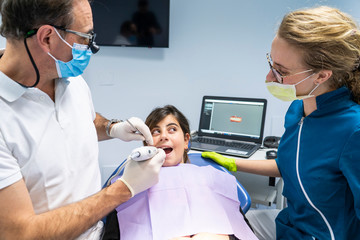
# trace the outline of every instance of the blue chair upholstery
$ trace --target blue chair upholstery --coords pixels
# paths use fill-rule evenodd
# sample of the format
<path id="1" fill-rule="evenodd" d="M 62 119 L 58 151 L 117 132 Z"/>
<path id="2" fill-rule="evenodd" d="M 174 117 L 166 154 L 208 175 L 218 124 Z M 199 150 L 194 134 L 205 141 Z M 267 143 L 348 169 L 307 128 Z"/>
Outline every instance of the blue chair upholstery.
<path id="1" fill-rule="evenodd" d="M 193 164 L 199 166 L 205 166 L 209 165 L 221 171 L 231 174 L 227 169 L 213 161 L 209 159 L 201 157 L 201 153 L 190 153 L 188 154 L 191 164 Z M 242 185 L 237 181 L 237 188 L 238 198 L 240 202 L 240 206 L 244 214 L 245 213 L 249 210 L 249 209 L 251 205 L 251 199 L 248 193 Z M 109 183 L 114 175 L 122 175 L 123 171 L 123 170 L 118 173 L 117 173 L 119 168 L 123 165 L 125 161 L 124 162 L 120 164 L 118 168 L 114 171 L 104 185 L 103 188 L 110 184 L 111 183 Z"/>
<path id="2" fill-rule="evenodd" d="M 201 155 L 201 153 L 189 153 L 188 156 L 189 158 L 191 163 L 198 166 L 205 166 L 210 165 L 215 168 L 221 171 L 227 172 L 231 174 L 227 169 L 220 165 L 210 159 L 204 158 Z M 244 214 L 245 213 L 249 210 L 249 209 L 251 205 L 251 199 L 248 193 L 242 185 L 237 181 L 237 188 L 238 198 L 240 202 L 240 206 Z"/>

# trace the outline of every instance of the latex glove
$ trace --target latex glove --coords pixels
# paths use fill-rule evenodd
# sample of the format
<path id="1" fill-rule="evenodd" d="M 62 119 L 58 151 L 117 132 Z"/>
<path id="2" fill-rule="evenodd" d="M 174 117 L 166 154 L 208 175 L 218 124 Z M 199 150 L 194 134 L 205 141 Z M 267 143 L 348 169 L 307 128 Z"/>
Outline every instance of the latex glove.
<path id="1" fill-rule="evenodd" d="M 147 125 L 140 119 L 136 117 L 133 117 L 125 121 L 114 124 L 112 126 L 110 130 L 110 136 L 114 138 L 118 138 L 124 141 L 131 141 L 133 140 L 146 141 L 148 145 L 153 145 L 153 139 L 150 131 Z"/>
<path id="2" fill-rule="evenodd" d="M 220 165 L 224 167 L 228 170 L 231 171 L 237 171 L 237 168 L 236 163 L 234 158 L 229 158 L 215 152 L 202 152 L 202 157 L 211 159 Z"/>
<path id="3" fill-rule="evenodd" d="M 126 163 L 123 175 L 118 179 L 124 182 L 124 183 L 129 189 L 132 195 L 132 197 L 138 193 L 143 191 L 151 187 L 157 183 L 160 169 L 163 164 L 165 160 L 166 154 L 162 149 L 158 149 L 157 155 L 148 160 L 142 161 L 138 161 L 130 160 Z"/>

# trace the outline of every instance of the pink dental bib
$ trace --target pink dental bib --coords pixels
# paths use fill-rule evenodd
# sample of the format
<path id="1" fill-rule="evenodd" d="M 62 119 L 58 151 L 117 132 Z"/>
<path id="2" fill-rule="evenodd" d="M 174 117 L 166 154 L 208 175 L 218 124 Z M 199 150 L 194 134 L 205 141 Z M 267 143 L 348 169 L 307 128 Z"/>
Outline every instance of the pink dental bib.
<path id="1" fill-rule="evenodd" d="M 167 240 L 175 237 L 192 235 L 197 233 L 204 232 L 229 235 L 234 234 L 237 238 L 250 240 L 257 239 L 246 223 L 239 209 L 240 204 L 237 195 L 236 178 L 230 174 L 217 170 L 210 166 L 201 167 L 190 164 L 182 164 L 172 167 L 163 167 L 160 172 L 159 181 L 155 186 L 135 196 L 127 202 L 122 204 L 116 208 L 120 230 L 121 240 L 132 240 L 136 239 L 151 240 Z"/>

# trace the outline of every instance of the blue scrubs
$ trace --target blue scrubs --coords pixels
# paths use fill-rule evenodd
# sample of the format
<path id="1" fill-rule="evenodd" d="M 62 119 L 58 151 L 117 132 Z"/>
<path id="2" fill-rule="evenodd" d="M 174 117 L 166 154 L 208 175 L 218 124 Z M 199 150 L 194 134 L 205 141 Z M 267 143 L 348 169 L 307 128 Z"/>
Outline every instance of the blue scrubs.
<path id="1" fill-rule="evenodd" d="M 360 239 L 360 106 L 351 100 L 351 93 L 344 87 L 317 97 L 317 110 L 303 118 L 303 101 L 294 101 L 289 108 L 285 118 L 285 132 L 281 140 L 276 161 L 284 182 L 283 195 L 287 198 L 288 207 L 281 211 L 276 220 L 277 239 Z"/>

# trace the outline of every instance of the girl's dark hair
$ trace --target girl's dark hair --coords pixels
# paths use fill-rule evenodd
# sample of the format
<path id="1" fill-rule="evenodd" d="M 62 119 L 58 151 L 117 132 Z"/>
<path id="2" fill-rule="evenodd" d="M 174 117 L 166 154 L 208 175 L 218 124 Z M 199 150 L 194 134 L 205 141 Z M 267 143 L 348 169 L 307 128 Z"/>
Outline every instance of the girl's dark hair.
<path id="1" fill-rule="evenodd" d="M 2 23 L 0 27 L 0 34 L 7 39 L 19 40 L 24 39 L 28 31 L 38 28 L 42 25 L 48 24 L 62 26 L 66 28 L 72 24 L 73 20 L 73 15 L 72 13 L 74 0 L 0 0 L 0 12 L 2 19 Z"/>
<path id="2" fill-rule="evenodd" d="M 177 108 L 172 105 L 165 105 L 167 106 L 155 108 L 148 116 L 146 119 L 145 124 L 148 126 L 150 130 L 154 128 L 159 122 L 169 115 L 172 115 L 177 119 L 184 134 L 184 139 L 186 135 L 187 132 L 190 136 L 190 129 L 189 124 L 187 119 Z M 187 153 L 187 151 L 184 151 L 183 157 L 184 161 L 184 163 L 190 162 Z"/>

